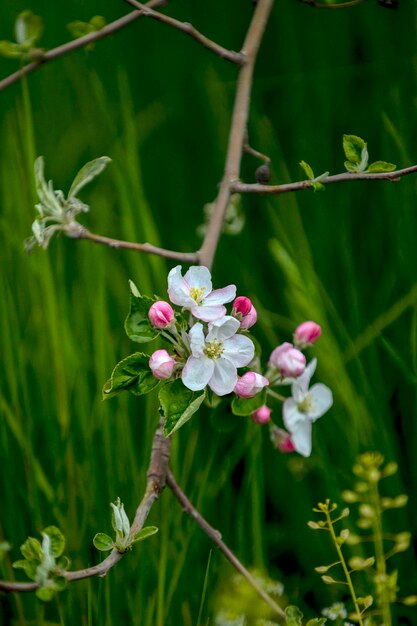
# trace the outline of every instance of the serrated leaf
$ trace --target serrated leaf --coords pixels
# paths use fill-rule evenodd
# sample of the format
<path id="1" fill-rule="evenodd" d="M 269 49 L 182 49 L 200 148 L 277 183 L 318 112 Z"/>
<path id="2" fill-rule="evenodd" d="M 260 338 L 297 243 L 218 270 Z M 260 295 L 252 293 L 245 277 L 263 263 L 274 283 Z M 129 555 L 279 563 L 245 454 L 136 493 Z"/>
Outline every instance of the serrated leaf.
<path id="1" fill-rule="evenodd" d="M 379 173 L 395 171 L 397 166 L 394 164 L 388 162 L 382 161 L 376 161 L 368 166 L 367 171 L 371 173 Z"/>
<path id="2" fill-rule="evenodd" d="M 14 562 L 12 565 L 15 569 L 22 569 L 25 573 L 31 580 L 35 580 L 37 572 L 37 569 L 39 565 L 39 560 L 32 560 L 22 559 Z"/>
<path id="3" fill-rule="evenodd" d="M 359 169 L 357 164 L 354 164 L 348 161 L 345 161 L 344 164 L 345 167 L 348 172 L 353 173 L 358 173 Z"/>
<path id="4" fill-rule="evenodd" d="M 97 533 L 93 539 L 93 543 L 96 549 L 100 551 L 109 551 L 113 549 L 114 545 L 113 539 L 105 533 Z"/>
<path id="5" fill-rule="evenodd" d="M 343 137 L 343 149 L 348 162 L 355 164 L 360 164 L 362 160 L 363 152 L 367 145 L 365 141 L 361 138 L 357 136 L 344 134 Z"/>
<path id="6" fill-rule="evenodd" d="M 310 165 L 304 161 L 302 160 L 299 164 L 302 168 L 307 176 L 310 180 L 314 179 L 314 174 L 312 169 Z"/>
<path id="7" fill-rule="evenodd" d="M 160 331 L 153 327 L 148 317 L 148 313 L 151 305 L 155 302 L 155 299 L 145 296 L 138 297 L 131 292 L 130 305 L 130 310 L 125 322 L 125 329 L 126 333 L 131 340 L 140 343 L 145 343 L 151 341 L 160 335 Z"/>
<path id="8" fill-rule="evenodd" d="M 43 21 L 41 17 L 33 14 L 32 10 L 25 10 L 18 15 L 15 24 L 15 34 L 17 43 L 28 48 L 33 47 L 34 45 L 41 36 L 43 31 Z"/>
<path id="9" fill-rule="evenodd" d="M 134 538 L 132 542 L 132 545 L 149 537 L 155 534 L 159 531 L 158 527 L 153 526 L 149 526 L 143 528 L 135 534 Z"/>
<path id="10" fill-rule="evenodd" d="M 246 416 L 250 415 L 254 412 L 259 408 L 265 404 L 266 400 L 266 390 L 265 387 L 262 391 L 252 398 L 246 399 L 235 396 L 232 401 L 231 406 L 232 411 L 234 415 L 241 416 Z"/>
<path id="11" fill-rule="evenodd" d="M 5 40 L 1 40 L 0 43 L 0 56 L 7 58 L 21 58 L 25 54 L 25 50 L 17 43 Z"/>
<path id="12" fill-rule="evenodd" d="M 129 391 L 135 395 L 139 396 L 148 393 L 158 386 L 161 381 L 154 377 L 149 366 L 149 355 L 142 353 L 134 353 L 121 361 L 116 365 L 109 380 L 104 386 L 103 391 L 103 399 L 107 399 L 124 390 Z"/>
<path id="13" fill-rule="evenodd" d="M 56 558 L 61 556 L 65 548 L 66 541 L 64 536 L 60 530 L 55 526 L 50 526 L 41 531 L 45 534 L 48 535 L 51 541 L 50 550 L 50 555 Z"/>
<path id="14" fill-rule="evenodd" d="M 30 560 L 34 559 L 35 560 L 42 561 L 42 550 L 41 543 L 37 539 L 32 537 L 28 537 L 25 542 L 21 545 L 20 550 L 25 559 Z"/>
<path id="15" fill-rule="evenodd" d="M 286 623 L 287 626 L 302 626 L 303 615 L 301 611 L 295 606 L 289 605 L 291 606 L 286 607 L 285 611 Z"/>
<path id="16" fill-rule="evenodd" d="M 111 160 L 108 156 L 102 156 L 86 163 L 79 171 L 75 177 L 68 193 L 68 198 L 75 197 L 80 190 L 93 179 L 100 174 Z"/>
<path id="17" fill-rule="evenodd" d="M 180 379 L 173 381 L 163 385 L 159 392 L 159 398 L 165 419 L 164 432 L 165 436 L 168 437 L 181 427 L 197 412 L 205 398 L 205 391 L 194 392 L 185 387 Z"/>

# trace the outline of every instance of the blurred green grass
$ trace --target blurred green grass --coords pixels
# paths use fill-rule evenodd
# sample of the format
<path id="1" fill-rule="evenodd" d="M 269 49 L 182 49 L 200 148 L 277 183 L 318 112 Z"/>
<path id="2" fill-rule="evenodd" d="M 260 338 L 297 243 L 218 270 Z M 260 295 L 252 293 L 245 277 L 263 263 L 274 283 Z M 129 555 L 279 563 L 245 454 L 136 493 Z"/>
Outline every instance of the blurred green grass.
<path id="1" fill-rule="evenodd" d="M 96 531 L 110 531 L 110 502 L 119 495 L 131 516 L 142 494 L 152 435 L 158 420 L 156 398 L 119 397 L 103 404 L 100 390 L 116 361 L 135 350 L 123 333 L 130 278 L 145 292 L 165 294 L 168 264 L 157 258 L 57 238 L 48 251 L 25 256 L 22 246 L 34 217 L 32 165 L 37 154 L 45 155 L 47 177 L 66 190 L 74 173 L 87 160 L 106 153 L 114 162 L 84 194 L 92 209 L 84 224 L 102 234 L 188 251 L 199 247 L 196 229 L 202 220 L 202 206 L 213 199 L 222 173 L 236 70 L 165 26 L 142 21 L 97 46 L 93 53 L 80 52 L 47 66 L 1 95 L 0 228 L 2 236 L 1 322 L 2 372 L 0 392 L 1 534 L 13 544 L 12 560 L 18 559 L 18 545 L 50 523 L 57 523 L 65 533 L 74 567 L 84 567 L 100 558 L 90 543 Z M 386 516 L 392 531 L 416 530 L 417 465 L 416 460 L 416 179 L 408 176 L 399 183 L 354 183 L 274 198 L 243 197 L 246 225 L 239 237 L 223 237 L 213 271 L 216 286 L 236 282 L 239 292 L 254 298 L 260 313 L 256 332 L 267 358 L 274 345 L 289 338 L 296 324 L 311 317 L 323 325 L 323 336 L 315 351 L 319 361 L 318 378 L 334 389 L 335 406 L 314 428 L 314 453 L 310 460 L 281 456 L 271 448 L 267 434 L 249 422 L 229 433 L 216 433 L 206 412 L 193 419 L 173 440 L 172 468 L 187 494 L 247 565 L 265 569 L 286 585 L 287 594 L 311 616 L 335 597 L 336 589 L 323 586 L 313 568 L 325 562 L 332 549 L 305 527 L 316 501 L 329 497 L 340 501 L 340 491 L 351 484 L 350 469 L 358 452 L 372 449 L 399 463 L 400 473 L 387 484 L 388 493 L 409 493 L 408 509 Z M 416 7 L 402 3 L 399 11 L 384 11 L 373 1 L 345 11 L 319 11 L 289 0 L 275 7 L 257 65 L 249 129 L 251 144 L 272 158 L 273 183 L 300 179 L 299 160 L 307 160 L 316 172 L 343 170 L 342 133 L 363 135 L 373 159 L 385 159 L 406 167 L 416 161 Z M 0 624 L 116 624 L 193 626 L 197 623 L 211 543 L 165 492 L 149 519 L 161 532 L 133 552 L 104 579 L 78 582 L 46 608 L 30 596 L 0 596 Z M 223 44 L 238 49 L 252 10 L 249 0 L 212 1 L 209 6 L 184 0 L 165 10 L 190 21 Z M 30 8 L 46 18 L 45 46 L 51 47 L 66 39 L 65 23 L 101 12 L 110 20 L 125 11 L 122 3 L 68 2 L 64 6 L 40 0 Z M 415 559 L 411 551 L 394 558 L 403 595 L 417 591 Z M 225 565 L 217 551 L 212 553 L 202 624 L 209 617 Z M 1 39 L 9 37 L 15 15 L 29 5 L 8 0 L 0 6 Z M 252 182 L 257 163 L 245 156 L 242 177 Z M 396 617 L 414 621 L 412 610 L 398 607 Z M 0 568 L 2 578 L 14 576 L 7 559 Z M 3 75 L 16 67 L 5 59 L 0 64 Z"/>

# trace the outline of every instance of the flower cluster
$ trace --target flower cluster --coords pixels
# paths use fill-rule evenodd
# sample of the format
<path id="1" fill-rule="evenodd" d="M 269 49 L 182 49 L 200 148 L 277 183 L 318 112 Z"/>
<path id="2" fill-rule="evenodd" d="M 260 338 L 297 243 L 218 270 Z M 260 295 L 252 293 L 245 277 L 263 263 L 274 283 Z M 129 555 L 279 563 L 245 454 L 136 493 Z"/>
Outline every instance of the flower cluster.
<path id="1" fill-rule="evenodd" d="M 257 312 L 251 300 L 245 296 L 236 296 L 236 285 L 229 285 L 221 289 L 213 289 L 211 276 L 207 267 L 193 265 L 183 276 L 181 266 L 177 266 L 169 272 L 167 290 L 170 303 L 163 300 L 154 301 L 147 310 L 148 323 L 170 344 L 170 349 L 158 349 L 150 357 L 149 366 L 154 378 L 160 381 L 181 380 L 184 387 L 192 392 L 200 393 L 208 387 L 215 396 L 223 397 L 233 393 L 232 410 L 236 415 L 251 415 L 254 422 L 261 425 L 269 424 L 271 438 L 276 448 L 283 452 L 297 452 L 304 456 L 310 456 L 312 448 L 312 424 L 332 406 L 332 394 L 329 388 L 320 383 L 309 387 L 317 362 L 314 358 L 308 364 L 303 350 L 313 344 L 321 334 L 321 327 L 313 321 L 305 321 L 295 329 L 292 343 L 285 342 L 275 348 L 270 355 L 266 371 L 262 373 L 253 341 L 249 336 L 249 330 L 257 320 Z M 272 423 L 270 402 L 278 399 L 283 402 L 283 421 L 286 431 Z M 274 391 L 273 387 L 291 385 L 291 396 L 284 397 Z M 232 303 L 230 313 L 225 308 L 227 303 Z M 172 305 L 180 306 L 182 311 L 175 311 Z"/>

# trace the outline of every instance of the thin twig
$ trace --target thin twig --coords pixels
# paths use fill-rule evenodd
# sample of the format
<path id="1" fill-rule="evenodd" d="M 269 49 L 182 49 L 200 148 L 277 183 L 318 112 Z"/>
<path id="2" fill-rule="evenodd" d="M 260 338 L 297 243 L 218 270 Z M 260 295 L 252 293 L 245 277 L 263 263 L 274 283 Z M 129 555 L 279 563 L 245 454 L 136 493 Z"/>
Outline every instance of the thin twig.
<path id="1" fill-rule="evenodd" d="M 263 590 L 259 583 L 249 571 L 245 567 L 227 545 L 222 541 L 220 533 L 209 524 L 195 508 L 177 483 L 172 473 L 169 470 L 166 477 L 166 483 L 182 506 L 186 513 L 190 515 L 210 538 L 214 542 L 236 570 L 244 577 L 270 607 L 283 619 L 285 619 L 285 613 L 273 599 L 272 597 Z"/>
<path id="2" fill-rule="evenodd" d="M 237 86 L 233 112 L 232 116 L 224 174 L 214 206 L 212 217 L 206 235 L 199 253 L 201 264 L 211 268 L 224 223 L 225 213 L 230 199 L 232 184 L 239 179 L 240 166 L 249 112 L 250 97 L 253 79 L 253 73 L 258 50 L 273 4 L 274 0 L 259 0 L 253 15 L 241 52 L 245 57 L 246 61 L 240 69 Z"/>
<path id="3" fill-rule="evenodd" d="M 163 421 L 162 419 L 154 437 L 149 467 L 147 474 L 147 484 L 145 493 L 136 511 L 135 517 L 130 529 L 130 538 L 133 539 L 134 535 L 142 528 L 151 509 L 154 503 L 158 498 L 165 485 L 165 480 L 168 464 L 170 445 L 170 438 L 166 438 L 163 433 Z M 97 565 L 79 570 L 64 572 L 61 574 L 70 582 L 95 576 L 102 577 L 123 558 L 126 553 L 121 553 L 116 549 L 111 552 L 107 558 Z M 33 591 L 39 588 L 38 583 L 24 583 L 4 581 L 0 580 L 0 590 L 8 592 L 28 592 Z"/>
<path id="4" fill-rule="evenodd" d="M 25 76 L 36 70 L 47 62 L 60 57 L 75 50 L 83 47 L 94 42 L 107 37 L 134 21 L 144 14 L 140 11 L 133 11 L 128 14 L 106 25 L 101 29 L 80 37 L 41 54 L 40 58 L 33 61 L 7 77 L 0 81 L 0 91 L 5 89 Z M 166 4 L 166 0 L 150 0 L 145 6 L 149 8 L 162 6 Z M 38 54 L 42 51 L 36 51 Z"/>
<path id="5" fill-rule="evenodd" d="M 69 237 L 77 239 L 86 239 L 95 243 L 106 245 L 113 248 L 118 248 L 132 250 L 156 255 L 164 258 L 176 260 L 188 263 L 197 263 L 198 259 L 198 254 L 195 252 L 179 252 L 157 247 L 148 243 L 138 243 L 115 239 L 93 233 L 82 227 L 78 231 L 71 231 Z"/>
<path id="6" fill-rule="evenodd" d="M 339 174 L 328 176 L 320 180 L 320 184 L 327 185 L 335 183 L 369 180 L 389 180 L 393 182 L 399 181 L 401 177 L 417 172 L 417 164 L 406 168 L 390 172 L 376 173 L 365 172 L 359 173 L 353 173 L 347 172 Z M 280 185 L 274 185 L 248 184 L 237 181 L 233 182 L 231 186 L 232 193 L 256 193 L 273 195 L 310 188 L 313 181 L 307 180 L 292 183 L 288 183 Z"/>
<path id="7" fill-rule="evenodd" d="M 194 28 L 193 24 L 186 22 L 182 22 L 176 19 L 148 8 L 146 5 L 135 0 L 125 0 L 127 3 L 141 11 L 144 17 L 148 17 L 173 27 L 185 33 L 219 56 L 237 65 L 242 65 L 245 60 L 244 56 L 240 53 L 227 49 L 211 40 Z"/>

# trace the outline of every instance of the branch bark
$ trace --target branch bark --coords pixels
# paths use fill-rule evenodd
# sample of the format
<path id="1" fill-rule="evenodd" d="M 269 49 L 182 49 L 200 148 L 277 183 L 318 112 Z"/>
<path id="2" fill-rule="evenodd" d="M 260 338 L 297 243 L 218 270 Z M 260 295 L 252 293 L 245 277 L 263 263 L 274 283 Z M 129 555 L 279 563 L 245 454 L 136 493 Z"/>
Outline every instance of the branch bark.
<path id="1" fill-rule="evenodd" d="M 211 268 L 222 230 L 226 211 L 232 191 L 232 185 L 239 179 L 240 167 L 245 140 L 254 70 L 257 55 L 260 44 L 269 16 L 273 6 L 274 0 L 259 0 L 257 5 L 242 48 L 241 53 L 245 57 L 246 61 L 240 69 L 233 111 L 223 178 L 221 182 L 218 195 L 215 201 L 212 217 L 206 235 L 199 253 L 200 264 Z"/>

